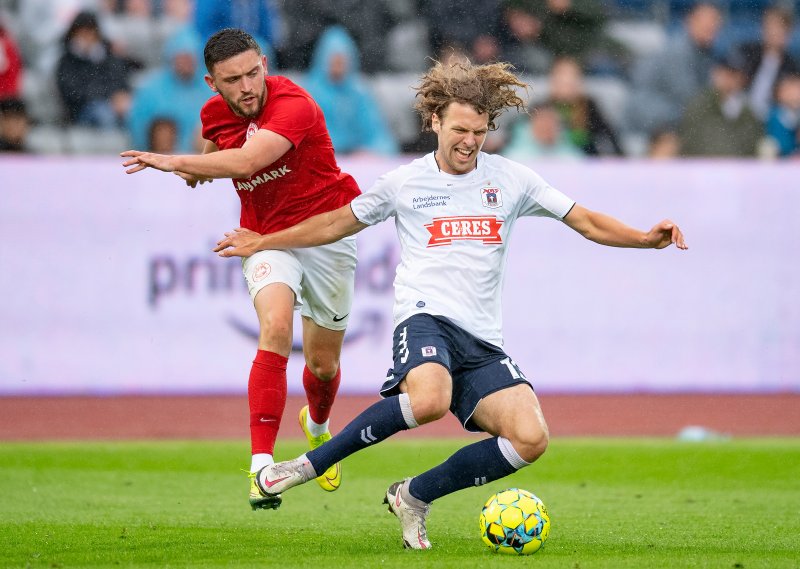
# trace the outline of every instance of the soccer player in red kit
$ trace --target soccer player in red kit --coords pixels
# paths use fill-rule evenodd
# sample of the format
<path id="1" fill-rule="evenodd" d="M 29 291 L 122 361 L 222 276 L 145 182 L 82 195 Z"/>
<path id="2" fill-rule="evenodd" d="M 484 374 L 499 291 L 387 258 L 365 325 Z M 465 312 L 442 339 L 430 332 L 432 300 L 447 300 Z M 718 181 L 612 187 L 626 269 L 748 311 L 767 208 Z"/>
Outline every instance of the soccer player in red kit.
<path id="1" fill-rule="evenodd" d="M 164 155 L 132 150 L 122 152 L 129 175 L 150 168 L 177 174 L 191 187 L 219 178 L 231 178 L 242 203 L 240 226 L 264 234 L 290 227 L 309 217 L 341 207 L 361 193 L 353 178 L 339 170 L 322 111 L 306 91 L 282 76 L 267 76 L 267 62 L 254 38 L 241 30 L 228 28 L 215 33 L 205 45 L 206 82 L 217 95 L 210 98 L 201 111 L 204 152 L 199 155 Z M 330 439 L 328 419 L 340 380 L 339 359 L 352 298 L 356 259 L 355 236 L 349 236 L 333 244 L 315 248 L 257 252 L 243 260 L 243 270 L 259 320 L 260 330 L 257 354 L 253 362 L 248 385 L 252 457 L 250 469 L 253 473 L 273 462 L 272 455 L 286 400 L 286 367 L 292 344 L 293 310 L 301 308 L 305 365 L 302 378 L 309 404 L 300 411 L 300 423 L 313 449 Z M 254 487 L 251 476 L 250 504 L 255 509 L 278 508 L 281 496 L 264 496 Z M 330 492 L 338 488 L 341 481 L 341 467 L 337 463 L 318 478 L 319 485 Z"/>

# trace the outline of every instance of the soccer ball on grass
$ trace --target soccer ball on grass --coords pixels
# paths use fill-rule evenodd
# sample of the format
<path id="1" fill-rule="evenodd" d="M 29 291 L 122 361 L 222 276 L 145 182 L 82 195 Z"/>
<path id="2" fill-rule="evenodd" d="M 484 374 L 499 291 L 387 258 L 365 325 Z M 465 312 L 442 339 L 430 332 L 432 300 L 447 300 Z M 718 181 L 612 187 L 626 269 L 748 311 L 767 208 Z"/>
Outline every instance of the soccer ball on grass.
<path id="1" fill-rule="evenodd" d="M 550 520 L 545 506 L 539 498 L 526 490 L 511 488 L 491 496 L 482 509 L 479 521 L 482 541 L 495 552 L 523 555 L 535 553 L 542 547 L 550 532 Z"/>

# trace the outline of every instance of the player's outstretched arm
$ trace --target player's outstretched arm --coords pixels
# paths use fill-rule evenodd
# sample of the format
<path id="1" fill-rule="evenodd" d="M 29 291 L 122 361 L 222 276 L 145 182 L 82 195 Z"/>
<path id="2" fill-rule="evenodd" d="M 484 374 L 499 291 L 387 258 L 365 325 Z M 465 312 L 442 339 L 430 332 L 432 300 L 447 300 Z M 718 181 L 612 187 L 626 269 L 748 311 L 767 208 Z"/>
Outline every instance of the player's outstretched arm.
<path id="1" fill-rule="evenodd" d="M 234 148 L 196 155 L 165 155 L 133 150 L 124 151 L 119 155 L 128 159 L 122 164 L 128 174 L 134 174 L 147 168 L 151 168 L 166 172 L 179 172 L 199 178 L 246 178 L 276 161 L 292 147 L 291 141 L 270 130 L 260 129 L 240 148 Z"/>
<path id="2" fill-rule="evenodd" d="M 602 213 L 593 211 L 576 204 L 563 220 L 568 226 L 588 239 L 603 245 L 618 247 L 645 248 L 661 249 L 673 244 L 678 248 L 683 250 L 688 249 L 681 231 L 676 224 L 669 220 L 663 220 L 646 232 L 631 227 L 612 217 Z"/>
<path id="3" fill-rule="evenodd" d="M 335 210 L 317 215 L 289 228 L 273 233 L 262 235 L 245 228 L 238 228 L 224 234 L 224 238 L 219 241 L 213 251 L 218 253 L 222 257 L 229 257 L 234 256 L 247 257 L 258 251 L 269 249 L 284 249 L 310 247 L 332 243 L 338 240 L 356 233 L 368 226 L 356 219 L 349 204 Z"/>

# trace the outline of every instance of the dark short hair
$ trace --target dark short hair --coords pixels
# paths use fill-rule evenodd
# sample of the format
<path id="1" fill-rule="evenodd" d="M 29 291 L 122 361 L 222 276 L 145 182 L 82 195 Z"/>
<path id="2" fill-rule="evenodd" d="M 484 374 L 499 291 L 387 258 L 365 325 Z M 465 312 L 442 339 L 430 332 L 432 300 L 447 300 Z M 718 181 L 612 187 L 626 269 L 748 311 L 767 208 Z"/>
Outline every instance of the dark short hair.
<path id="1" fill-rule="evenodd" d="M 6 98 L 4 99 L 0 99 L 0 115 L 27 115 L 26 108 L 24 101 L 16 98 Z"/>
<path id="2" fill-rule="evenodd" d="M 262 54 L 260 47 L 254 38 L 249 34 L 241 29 L 233 28 L 225 28 L 212 35 L 207 42 L 204 49 L 204 57 L 206 68 L 210 74 L 214 65 L 246 51 L 253 50 L 260 55 Z"/>

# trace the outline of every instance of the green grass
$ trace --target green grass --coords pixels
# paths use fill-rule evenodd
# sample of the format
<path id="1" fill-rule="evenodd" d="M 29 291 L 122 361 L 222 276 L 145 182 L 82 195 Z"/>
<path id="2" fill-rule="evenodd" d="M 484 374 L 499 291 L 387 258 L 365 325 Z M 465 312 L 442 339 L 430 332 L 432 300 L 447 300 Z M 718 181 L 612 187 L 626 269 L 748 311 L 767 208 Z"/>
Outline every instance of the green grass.
<path id="1" fill-rule="evenodd" d="M 242 442 L 65 443 L 5 444 L 0 445 L 0 567 L 312 567 L 321 569 L 391 567 L 530 567 L 578 569 L 671 567 L 764 568 L 800 567 L 800 440 L 753 440 L 688 443 L 665 440 L 555 440 L 540 462 L 504 480 L 445 497 L 434 504 L 428 526 L 434 549 L 424 552 L 402 550 L 397 522 L 380 502 L 390 482 L 437 464 L 465 442 L 452 440 L 433 441 L 404 439 L 381 444 L 345 460 L 343 487 L 329 495 L 312 483 L 286 493 L 280 510 L 251 512 L 246 502 L 247 482 L 239 467 L 247 467 L 248 446 Z M 478 536 L 477 521 L 481 505 L 491 493 L 514 485 L 533 491 L 548 505 L 553 526 L 544 550 L 528 558 L 498 556 L 484 547 Z M 282 443 L 279 457 L 287 458 L 303 451 L 299 442 Z"/>

